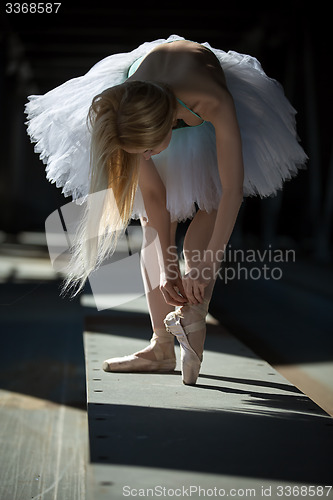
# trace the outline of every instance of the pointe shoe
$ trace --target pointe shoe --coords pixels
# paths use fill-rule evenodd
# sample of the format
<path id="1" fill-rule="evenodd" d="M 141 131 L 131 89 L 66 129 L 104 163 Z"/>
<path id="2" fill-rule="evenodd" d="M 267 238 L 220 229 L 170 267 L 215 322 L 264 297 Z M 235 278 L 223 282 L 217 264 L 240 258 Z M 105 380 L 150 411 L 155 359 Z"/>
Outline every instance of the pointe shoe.
<path id="1" fill-rule="evenodd" d="M 195 385 L 199 374 L 203 357 L 202 355 L 199 357 L 190 344 L 188 338 L 187 334 L 206 328 L 205 318 L 208 310 L 208 301 L 206 301 L 198 306 L 202 307 L 198 308 L 204 317 L 198 321 L 183 327 L 180 320 L 184 317 L 181 311 L 181 307 L 167 315 L 164 321 L 167 331 L 173 334 L 177 339 L 180 345 L 181 351 L 181 358 L 182 380 L 185 385 Z"/>
<path id="2" fill-rule="evenodd" d="M 170 342 L 170 334 L 165 331 L 165 329 L 156 329 L 151 339 L 150 344 L 147 349 L 152 346 L 154 354 L 156 358 L 155 360 L 151 360 L 138 355 L 140 352 L 144 352 L 144 350 L 134 354 L 122 357 L 111 358 L 104 361 L 102 367 L 104 371 L 109 372 L 169 372 L 174 370 L 176 366 L 176 359 L 174 355 L 165 359 L 165 353 L 163 349 L 159 344 Z"/>

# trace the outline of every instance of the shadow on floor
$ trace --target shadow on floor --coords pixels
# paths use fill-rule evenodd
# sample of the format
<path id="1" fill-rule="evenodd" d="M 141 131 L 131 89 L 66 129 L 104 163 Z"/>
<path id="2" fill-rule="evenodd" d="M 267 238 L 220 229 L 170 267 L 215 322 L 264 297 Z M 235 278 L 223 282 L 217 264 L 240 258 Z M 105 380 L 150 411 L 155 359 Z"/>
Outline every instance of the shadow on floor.
<path id="1" fill-rule="evenodd" d="M 59 298 L 59 282 L 55 282 L 2 284 L 0 286 L 1 320 L 0 379 L 0 388 L 9 391 L 23 394 L 60 404 L 63 404 L 86 410 L 86 395 L 84 355 L 82 337 L 83 324 L 82 311 L 78 300 L 71 301 Z"/>
<path id="2" fill-rule="evenodd" d="M 88 409 L 89 417 L 91 462 L 97 463 L 140 466 L 248 477 L 266 478 L 314 483 L 328 484 L 332 477 L 330 463 L 331 447 L 327 440 L 328 430 L 333 431 L 326 416 L 318 415 L 314 417 L 296 413 L 302 405 L 301 399 L 290 396 L 278 397 L 278 407 L 290 406 L 290 399 L 287 406 L 285 398 L 293 398 L 292 410 L 273 414 L 269 410 L 271 403 L 275 406 L 277 402 L 267 399 L 267 395 L 258 393 L 258 397 L 262 397 L 264 409 L 260 414 L 251 414 L 251 410 L 239 412 L 221 410 L 213 411 L 180 410 L 91 403 Z M 215 388 L 199 384 L 198 391 Z"/>

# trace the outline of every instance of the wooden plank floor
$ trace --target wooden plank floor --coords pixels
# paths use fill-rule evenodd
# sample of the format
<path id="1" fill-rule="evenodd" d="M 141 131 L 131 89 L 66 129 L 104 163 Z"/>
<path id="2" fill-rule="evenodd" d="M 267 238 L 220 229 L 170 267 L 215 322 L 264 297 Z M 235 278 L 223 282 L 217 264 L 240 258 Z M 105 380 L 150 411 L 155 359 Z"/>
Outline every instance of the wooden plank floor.
<path id="1" fill-rule="evenodd" d="M 36 284 L 30 283 L 0 285 L 1 321 L 0 375 L 0 500 L 86 500 L 86 471 L 88 443 L 88 431 L 85 394 L 84 358 L 82 345 L 81 308 L 79 303 L 59 299 L 59 283 Z"/>
<path id="2" fill-rule="evenodd" d="M 84 411 L 21 394 L 17 394 L 7 391 L 0 391 L 1 419 L 0 437 L 1 441 L 1 470 L 0 499 L 5 500 L 24 500 L 28 499 L 57 500 L 85 500 L 85 474 L 87 459 L 87 419 Z"/>

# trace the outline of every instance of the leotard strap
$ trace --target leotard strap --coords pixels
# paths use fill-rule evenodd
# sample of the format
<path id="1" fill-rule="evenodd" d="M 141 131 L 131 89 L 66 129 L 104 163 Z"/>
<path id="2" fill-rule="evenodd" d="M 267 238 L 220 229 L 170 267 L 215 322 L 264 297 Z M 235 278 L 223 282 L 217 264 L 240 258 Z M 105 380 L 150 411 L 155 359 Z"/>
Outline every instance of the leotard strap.
<path id="1" fill-rule="evenodd" d="M 143 60 L 146 56 L 144 56 L 146 55 L 142 56 L 138 59 L 134 61 L 134 62 L 130 67 L 128 71 L 128 78 L 133 75 L 138 68 L 142 62 Z"/>
<path id="2" fill-rule="evenodd" d="M 199 115 L 189 108 L 183 101 L 178 98 L 176 98 L 179 103 L 188 110 L 194 115 L 200 119 L 203 120 L 200 115 Z"/>

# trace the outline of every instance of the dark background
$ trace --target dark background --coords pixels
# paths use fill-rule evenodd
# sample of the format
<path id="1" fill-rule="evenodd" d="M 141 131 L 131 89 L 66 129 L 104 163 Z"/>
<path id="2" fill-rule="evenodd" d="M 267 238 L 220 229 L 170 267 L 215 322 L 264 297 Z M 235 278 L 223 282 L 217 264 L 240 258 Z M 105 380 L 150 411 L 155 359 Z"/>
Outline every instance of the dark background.
<path id="1" fill-rule="evenodd" d="M 296 262 L 287 265 L 282 282 L 234 282 L 228 288 L 219 282 L 211 309 L 239 335 L 272 360 L 280 362 L 319 360 L 332 359 L 332 228 L 333 194 L 331 32 L 327 23 L 331 16 L 328 3 L 295 1 L 285 2 L 219 2 L 209 6 L 202 3 L 164 3 L 150 8 L 127 3 L 103 2 L 98 0 L 93 2 L 64 1 L 57 14 L 4 14 L 5 4 L 1 7 L 0 121 L 1 159 L 0 229 L 4 246 L 17 243 L 21 231 L 44 232 L 44 221 L 50 213 L 70 200 L 63 198 L 59 189 L 45 181 L 44 166 L 35 154 L 27 136 L 23 111 L 28 94 L 42 94 L 69 79 L 84 74 L 99 60 L 113 53 L 130 51 L 145 41 L 168 37 L 173 33 L 198 42 L 208 41 L 212 47 L 247 53 L 258 58 L 267 74 L 281 82 L 290 101 L 297 110 L 297 129 L 304 148 L 310 159 L 306 170 L 302 170 L 277 197 L 263 200 L 255 198 L 246 200 L 240 214 L 232 241 L 245 248 L 271 248 L 296 249 Z M 283 332 L 283 348 L 275 343 Z M 322 334 L 324 338 L 314 347 L 313 340 Z M 310 320 L 303 312 L 312 314 Z"/>
<path id="2" fill-rule="evenodd" d="M 304 256 L 327 262 L 331 261 L 332 183 L 332 111 L 330 33 L 326 28 L 326 20 L 330 15 L 327 8 L 295 1 L 264 5 L 260 2 L 237 3 L 235 7 L 221 3 L 216 7 L 180 3 L 176 6 L 144 8 L 107 6 L 105 2 L 64 1 L 56 14 L 5 14 L 2 5 L 1 28 L 0 104 L 1 108 L 1 195 L 0 228 L 7 233 L 14 234 L 23 230 L 43 231 L 44 220 L 58 206 L 66 202 L 59 190 L 45 181 L 44 167 L 33 150 L 25 130 L 23 108 L 29 94 L 42 94 L 69 79 L 83 74 L 102 58 L 113 53 L 129 51 L 145 41 L 168 37 L 172 32 L 199 42 L 208 41 L 213 47 L 248 53 L 258 58 L 267 74 L 283 83 L 287 96 L 297 110 L 297 127 L 304 148 L 310 158 L 307 171 L 300 172 L 298 178 L 286 184 L 285 189 L 275 200 L 247 200 L 246 215 L 241 225 L 243 234 L 254 234 L 260 239 L 269 237 L 271 244 L 276 236 L 282 236 Z M 273 213 L 271 217 L 265 218 L 267 210 Z"/>

